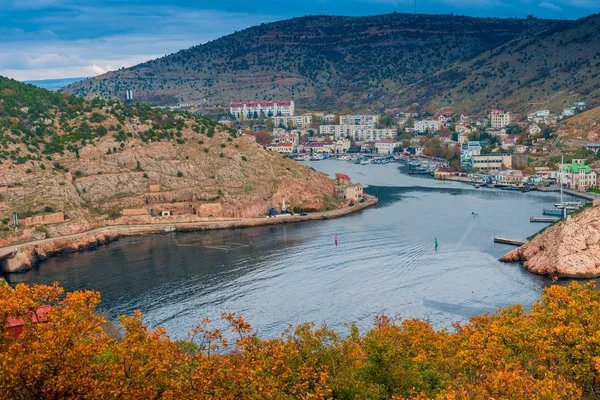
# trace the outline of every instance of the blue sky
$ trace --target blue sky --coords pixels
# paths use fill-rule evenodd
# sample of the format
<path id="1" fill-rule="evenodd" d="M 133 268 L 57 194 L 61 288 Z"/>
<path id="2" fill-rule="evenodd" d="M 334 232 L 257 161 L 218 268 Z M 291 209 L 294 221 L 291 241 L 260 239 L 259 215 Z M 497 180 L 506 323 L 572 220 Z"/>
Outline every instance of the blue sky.
<path id="1" fill-rule="evenodd" d="M 97 75 L 109 70 L 126 67 L 213 39 L 260 23 L 319 13 L 322 5 L 325 15 L 370 15 L 393 12 L 413 12 L 414 0 L 298 0 L 277 1 L 271 0 L 185 1 L 134 0 L 130 1 L 104 0 L 0 0 L 0 74 L 21 80 L 62 78 Z M 461 14 L 474 16 L 524 17 L 530 14 L 545 18 L 565 18 L 574 19 L 600 11 L 600 0 L 417 0 L 418 12 L 433 14 Z"/>

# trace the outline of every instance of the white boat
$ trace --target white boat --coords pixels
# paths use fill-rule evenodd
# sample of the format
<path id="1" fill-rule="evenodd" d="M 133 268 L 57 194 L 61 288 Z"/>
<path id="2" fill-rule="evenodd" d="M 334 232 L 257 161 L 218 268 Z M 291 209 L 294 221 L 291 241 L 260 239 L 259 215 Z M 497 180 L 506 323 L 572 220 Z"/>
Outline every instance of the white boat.
<path id="1" fill-rule="evenodd" d="M 350 158 L 347 156 L 343 156 L 338 158 L 339 160 L 348 161 Z"/>

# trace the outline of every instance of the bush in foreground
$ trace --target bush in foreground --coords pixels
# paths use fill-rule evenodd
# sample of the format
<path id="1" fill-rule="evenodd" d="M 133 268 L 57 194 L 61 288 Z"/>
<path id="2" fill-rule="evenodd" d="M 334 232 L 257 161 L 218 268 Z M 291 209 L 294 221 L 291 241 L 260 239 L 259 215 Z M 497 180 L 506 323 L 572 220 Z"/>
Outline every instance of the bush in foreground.
<path id="1" fill-rule="evenodd" d="M 304 324 L 273 339 L 259 338 L 242 318 L 234 314 L 224 314 L 223 319 L 229 322 L 236 339 L 230 344 L 219 329 L 211 329 L 208 319 L 193 329 L 185 341 L 171 341 L 162 327 L 151 330 L 143 325 L 141 313 L 120 317 L 122 330 L 108 329 L 105 319 L 94 312 L 101 298 L 98 293 L 89 291 L 66 293 L 59 286 L 0 286 L 0 321 L 5 327 L 9 317 L 22 317 L 25 321 L 24 331 L 16 338 L 6 330 L 0 336 L 0 398 L 44 399 L 49 398 L 84 398 L 97 399 L 120 398 L 209 399 L 341 399 L 463 398 L 532 399 L 597 398 L 600 387 L 600 294 L 591 283 L 584 286 L 574 283 L 569 287 L 551 286 L 526 314 L 519 304 L 493 314 L 473 317 L 468 325 L 455 325 L 455 332 L 435 331 L 429 324 L 419 320 L 398 321 L 387 317 L 377 317 L 371 330 L 362 336 L 353 325 L 345 338 L 327 328 Z M 27 316 L 42 304 L 52 304 L 45 323 L 31 323 Z"/>

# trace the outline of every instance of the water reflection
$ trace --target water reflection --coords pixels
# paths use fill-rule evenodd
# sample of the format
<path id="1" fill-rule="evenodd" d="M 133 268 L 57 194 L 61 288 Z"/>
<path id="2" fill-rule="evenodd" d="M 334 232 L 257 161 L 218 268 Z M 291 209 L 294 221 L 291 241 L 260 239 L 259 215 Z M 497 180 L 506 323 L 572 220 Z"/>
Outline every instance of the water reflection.
<path id="1" fill-rule="evenodd" d="M 376 314 L 399 314 L 407 318 L 426 318 L 437 327 L 448 327 L 454 321 L 465 321 L 468 317 L 519 302 L 529 306 L 550 282 L 545 278 L 528 273 L 516 264 L 501 264 L 496 259 L 513 247 L 493 243 L 492 238 L 497 235 L 525 238 L 545 226 L 528 222 L 556 200 L 554 194 L 509 192 L 497 190 L 475 189 L 454 182 L 441 182 L 399 174 L 395 165 L 359 166 L 329 160 L 314 166 L 326 173 L 347 172 L 353 178 L 369 185 L 366 191 L 380 197 L 379 206 L 340 219 L 226 231 L 126 238 L 95 250 L 53 258 L 28 273 L 7 276 L 10 282 L 48 283 L 58 281 L 69 290 L 86 288 L 102 291 L 102 311 L 111 317 L 140 308 L 148 324 L 165 326 L 172 337 L 184 337 L 189 327 L 207 317 L 216 319 L 223 310 L 239 312 L 265 335 L 276 336 L 289 325 L 307 321 L 324 322 L 343 331 L 345 322 L 355 322 L 362 328 L 368 327 Z M 438 251 L 434 247 L 434 237 L 439 241 Z M 339 236 L 339 246 L 335 246 L 333 238 Z"/>

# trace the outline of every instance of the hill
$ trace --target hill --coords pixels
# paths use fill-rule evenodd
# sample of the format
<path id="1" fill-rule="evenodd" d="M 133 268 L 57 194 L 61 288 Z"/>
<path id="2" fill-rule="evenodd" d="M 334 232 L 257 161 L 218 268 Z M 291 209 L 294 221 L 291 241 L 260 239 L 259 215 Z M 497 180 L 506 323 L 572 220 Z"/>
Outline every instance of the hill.
<path id="1" fill-rule="evenodd" d="M 557 26 L 551 29 L 508 42 L 469 61 L 457 64 L 422 80 L 408 88 L 406 92 L 414 94 L 413 99 L 428 103 L 433 108 L 442 105 L 452 105 L 468 111 L 482 111 L 495 107 L 499 107 L 521 112 L 530 112 L 534 110 L 548 108 L 557 113 L 574 101 L 585 100 L 594 104 L 600 96 L 600 13 L 570 23 Z"/>
<path id="2" fill-rule="evenodd" d="M 331 179 L 294 161 L 265 150 L 250 139 L 238 137 L 234 131 L 207 118 L 157 109 L 144 105 L 130 105 L 96 99 L 90 102 L 76 96 L 55 93 L 0 77 L 0 246 L 16 242 L 82 232 L 120 218 L 125 208 L 178 206 L 204 207 L 212 217 L 255 217 L 265 214 L 270 207 L 280 206 L 283 196 L 290 207 L 323 209 L 338 206 L 332 201 L 334 184 Z M 66 213 L 66 221 L 39 228 L 23 229 L 16 236 L 9 223 L 12 212 L 18 212 L 20 218 L 46 216 L 61 212 Z"/>
<path id="3" fill-rule="evenodd" d="M 566 121 L 560 132 L 561 136 L 568 140 L 578 140 L 582 142 L 581 144 L 586 144 L 583 142 L 596 142 L 600 141 L 600 107 L 597 107 L 584 112 L 566 120 Z"/>
<path id="4" fill-rule="evenodd" d="M 407 102 L 397 96 L 406 86 L 455 63 L 465 61 L 509 41 L 538 32 L 570 25 L 564 21 L 525 19 L 474 18 L 461 16 L 393 14 L 366 17 L 310 16 L 256 26 L 174 54 L 129 68 L 112 72 L 67 86 L 64 91 L 87 97 L 100 96 L 107 99 L 124 99 L 126 90 L 133 90 L 136 100 L 165 104 L 194 103 L 204 106 L 227 105 L 232 101 L 252 100 L 293 99 L 301 109 L 328 109 L 379 110 Z"/>

